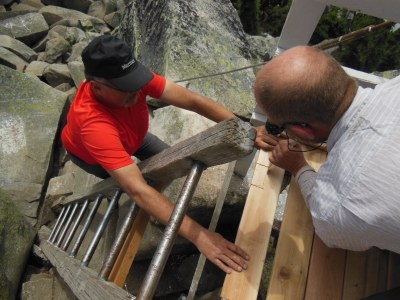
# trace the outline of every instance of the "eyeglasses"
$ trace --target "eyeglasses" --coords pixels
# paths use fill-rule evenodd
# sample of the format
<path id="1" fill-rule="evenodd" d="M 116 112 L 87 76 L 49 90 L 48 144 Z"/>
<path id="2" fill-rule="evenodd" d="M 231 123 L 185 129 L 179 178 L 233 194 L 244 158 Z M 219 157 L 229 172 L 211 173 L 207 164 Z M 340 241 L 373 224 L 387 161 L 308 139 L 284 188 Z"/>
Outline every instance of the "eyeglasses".
<path id="1" fill-rule="evenodd" d="M 307 152 L 315 150 L 320 149 L 324 142 L 315 144 L 309 141 L 306 141 L 291 133 L 290 128 L 292 126 L 300 126 L 305 128 L 309 128 L 310 126 L 309 124 L 302 122 L 290 122 L 284 123 L 281 127 L 268 121 L 266 121 L 265 126 L 266 129 L 269 134 L 279 137 L 287 138 L 288 142 L 288 150 L 296 152 Z"/>

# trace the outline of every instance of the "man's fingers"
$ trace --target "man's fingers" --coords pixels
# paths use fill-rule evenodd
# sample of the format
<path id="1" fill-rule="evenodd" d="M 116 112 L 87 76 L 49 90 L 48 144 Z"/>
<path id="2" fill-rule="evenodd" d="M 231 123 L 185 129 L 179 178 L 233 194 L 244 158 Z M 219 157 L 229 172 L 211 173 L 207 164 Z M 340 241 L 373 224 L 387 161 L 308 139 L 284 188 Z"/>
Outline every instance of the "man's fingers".
<path id="1" fill-rule="evenodd" d="M 223 262 L 218 258 L 216 258 L 213 262 L 214 264 L 226 273 L 229 274 L 232 272 L 232 269 L 229 267 Z"/>
<path id="2" fill-rule="evenodd" d="M 243 249 L 236 245 L 232 243 L 231 242 L 228 246 L 228 249 L 232 251 L 232 252 L 237 254 L 241 257 L 246 260 L 249 260 L 250 258 L 247 252 L 246 253 Z"/>
<path id="3" fill-rule="evenodd" d="M 241 259 L 237 256 L 230 257 L 226 255 L 221 255 L 216 261 L 220 262 L 223 266 L 220 267 L 221 269 L 225 271 L 225 272 L 234 270 L 238 272 L 240 272 L 246 269 L 247 269 L 247 265 L 243 259 Z"/>

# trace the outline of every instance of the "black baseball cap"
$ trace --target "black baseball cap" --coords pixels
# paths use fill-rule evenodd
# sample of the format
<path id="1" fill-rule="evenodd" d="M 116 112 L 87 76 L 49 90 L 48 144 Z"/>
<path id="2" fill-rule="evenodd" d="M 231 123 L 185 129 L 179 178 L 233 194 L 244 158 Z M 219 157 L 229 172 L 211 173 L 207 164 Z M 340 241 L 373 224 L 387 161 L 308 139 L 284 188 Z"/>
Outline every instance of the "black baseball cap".
<path id="1" fill-rule="evenodd" d="M 130 48 L 126 42 L 116 37 L 109 35 L 103 35 L 93 39 L 82 52 L 82 59 L 85 69 L 85 73 L 92 76 L 106 79 L 114 85 L 119 90 L 127 92 L 134 92 L 139 90 L 149 82 L 154 76 L 152 72 L 135 59 Z"/>

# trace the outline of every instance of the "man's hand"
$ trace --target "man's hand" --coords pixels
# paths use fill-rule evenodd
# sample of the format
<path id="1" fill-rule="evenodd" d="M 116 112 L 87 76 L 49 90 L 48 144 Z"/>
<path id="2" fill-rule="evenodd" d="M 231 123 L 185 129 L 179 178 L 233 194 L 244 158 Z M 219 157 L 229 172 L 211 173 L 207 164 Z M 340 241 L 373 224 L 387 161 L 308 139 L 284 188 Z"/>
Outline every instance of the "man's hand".
<path id="1" fill-rule="evenodd" d="M 288 140 L 280 140 L 277 144 L 271 153 L 269 157 L 270 162 L 277 166 L 282 168 L 290 172 L 294 177 L 303 166 L 307 165 L 307 163 L 302 152 L 289 151 L 288 146 Z"/>
<path id="2" fill-rule="evenodd" d="M 265 128 L 265 126 L 257 126 L 259 127 L 255 127 L 257 134 L 256 132 L 255 146 L 256 148 L 261 149 L 265 151 L 270 151 L 274 149 L 274 148 L 278 143 L 281 139 L 268 133 Z"/>
<path id="3" fill-rule="evenodd" d="M 239 247 L 225 239 L 219 234 L 205 229 L 199 235 L 195 244 L 201 253 L 209 260 L 225 272 L 229 274 L 234 270 L 240 272 L 248 268 L 247 261 L 250 259 L 247 253 Z"/>

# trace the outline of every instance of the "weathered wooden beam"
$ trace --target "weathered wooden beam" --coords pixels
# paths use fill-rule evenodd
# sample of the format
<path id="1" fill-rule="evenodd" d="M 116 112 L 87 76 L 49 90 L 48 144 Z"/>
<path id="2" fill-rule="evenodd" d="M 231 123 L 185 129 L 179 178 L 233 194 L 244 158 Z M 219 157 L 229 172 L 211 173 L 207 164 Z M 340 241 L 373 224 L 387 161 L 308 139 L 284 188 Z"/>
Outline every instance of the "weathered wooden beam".
<path id="1" fill-rule="evenodd" d="M 70 288 L 76 297 L 81 300 L 108 300 L 112 299 L 115 300 L 119 299 L 124 300 L 132 300 L 137 298 L 123 289 L 114 284 L 114 283 L 99 279 L 97 272 L 86 267 L 82 267 L 77 259 L 70 257 L 63 251 L 48 242 L 49 241 L 41 240 L 40 247 L 53 266 L 54 266 L 59 274 Z"/>
<path id="2" fill-rule="evenodd" d="M 250 124 L 239 119 L 233 119 L 221 122 L 210 128 L 188 139 L 181 142 L 146 160 L 139 163 L 138 166 L 141 170 L 144 177 L 157 182 L 165 178 L 172 180 L 187 175 L 191 168 L 194 160 L 200 161 L 208 167 L 223 164 L 244 157 L 252 152 L 255 138 L 255 130 Z M 116 184 L 111 177 L 94 185 L 83 193 L 78 194 L 74 194 L 64 199 L 62 204 L 66 204 L 93 197 L 99 193 L 103 193 L 116 187 Z"/>

